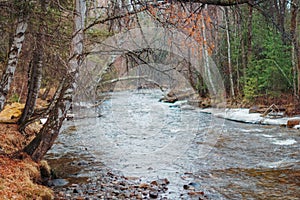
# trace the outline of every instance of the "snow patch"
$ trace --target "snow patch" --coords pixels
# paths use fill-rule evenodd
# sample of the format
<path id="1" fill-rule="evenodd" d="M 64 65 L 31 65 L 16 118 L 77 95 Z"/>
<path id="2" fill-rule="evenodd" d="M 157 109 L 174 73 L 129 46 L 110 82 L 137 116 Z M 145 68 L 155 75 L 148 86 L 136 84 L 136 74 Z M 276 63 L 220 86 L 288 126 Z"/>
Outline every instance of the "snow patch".
<path id="1" fill-rule="evenodd" d="M 285 159 L 283 160 L 272 162 L 263 162 L 258 165 L 261 167 L 274 168 L 287 167 L 291 167 L 291 166 L 293 163 L 293 161 L 290 161 L 289 163 L 289 161 Z"/>
<path id="2" fill-rule="evenodd" d="M 278 145 L 292 145 L 296 143 L 298 142 L 294 139 L 288 139 L 284 140 L 274 139 L 272 143 Z"/>
<path id="3" fill-rule="evenodd" d="M 300 129 L 300 125 L 297 125 L 293 127 L 296 129 Z"/>
<path id="4" fill-rule="evenodd" d="M 249 109 L 240 108 L 238 109 L 225 109 L 209 108 L 207 109 L 202 109 L 201 112 L 204 113 L 211 114 L 216 117 L 223 118 L 229 120 L 246 123 L 258 124 L 269 125 L 275 125 L 286 126 L 289 119 L 294 119 L 286 117 L 274 119 L 263 117 L 262 117 L 260 113 L 249 113 Z M 300 126 L 297 128 L 300 129 Z"/>
<path id="5" fill-rule="evenodd" d="M 260 133 L 264 131 L 260 129 L 259 129 L 241 129 L 239 130 L 245 133 L 258 133 L 256 132 Z"/>
<path id="6" fill-rule="evenodd" d="M 273 138 L 273 136 L 271 135 L 266 134 L 262 134 L 263 137 L 269 138 Z"/>

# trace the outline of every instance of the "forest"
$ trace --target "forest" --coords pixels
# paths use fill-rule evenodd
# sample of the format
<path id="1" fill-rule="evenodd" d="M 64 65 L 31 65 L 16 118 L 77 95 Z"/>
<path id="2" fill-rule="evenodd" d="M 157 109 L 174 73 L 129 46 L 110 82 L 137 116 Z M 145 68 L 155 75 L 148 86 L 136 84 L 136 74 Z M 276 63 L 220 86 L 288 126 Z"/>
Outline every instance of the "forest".
<path id="1" fill-rule="evenodd" d="M 63 1 L 57 0 L 0 0 L 0 36 L 0 111 L 14 103 L 22 104 L 21 112 L 10 121 L 3 124 L 12 124 L 28 140 L 12 155 L 17 157 L 24 153 L 36 162 L 41 161 L 55 141 L 72 105 L 72 99 L 76 89 L 84 86 L 79 84 L 79 72 L 89 70 L 86 58 L 92 59 L 96 49 L 98 54 L 108 54 L 109 64 L 100 61 L 103 71 L 96 75 L 98 95 L 111 89 L 100 85 L 109 82 L 113 83 L 119 80 L 120 62 L 126 61 L 128 66 L 153 63 L 170 64 L 175 55 L 168 58 L 172 53 L 147 48 L 135 50 L 127 50 L 121 53 L 109 52 L 101 45 L 114 35 L 123 34 L 133 29 L 141 29 L 145 27 L 159 27 L 166 30 L 175 30 L 193 42 L 187 47 L 192 55 L 197 51 L 203 65 L 210 70 L 212 60 L 219 72 L 225 90 L 223 94 L 228 107 L 250 107 L 254 105 L 262 105 L 268 107 L 273 104 L 285 109 L 287 115 L 292 116 L 300 113 L 300 29 L 299 0 L 195 0 L 189 1 L 181 0 L 175 1 L 127 0 L 67 0 Z M 206 77 L 192 67 L 191 60 L 184 59 L 180 64 L 183 75 L 202 99 L 212 98 L 212 91 Z M 28 130 L 29 126 L 47 116 L 47 122 L 33 135 Z M 0 148 L 0 153 L 11 154 Z"/>

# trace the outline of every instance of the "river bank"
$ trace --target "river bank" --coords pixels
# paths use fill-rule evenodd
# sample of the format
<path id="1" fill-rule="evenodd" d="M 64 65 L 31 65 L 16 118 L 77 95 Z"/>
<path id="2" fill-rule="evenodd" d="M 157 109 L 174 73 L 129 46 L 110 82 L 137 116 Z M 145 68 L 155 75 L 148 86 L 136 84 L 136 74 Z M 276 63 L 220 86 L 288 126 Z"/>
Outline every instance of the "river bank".
<path id="1" fill-rule="evenodd" d="M 70 127 L 69 131 L 62 132 L 50 157 L 69 173 L 65 178 L 59 174 L 48 182 L 48 188 L 41 185 L 40 166 L 28 159 L 13 159 L 5 156 L 1 157 L 0 168 L 4 175 L 0 177 L 0 196 L 7 195 L 8 199 L 15 197 L 19 199 L 25 198 L 42 199 L 130 199 L 149 199 L 153 198 L 162 199 L 191 199 L 195 198 L 208 199 L 222 199 L 224 191 L 216 191 L 212 186 L 217 184 L 219 189 L 226 185 L 232 187 L 229 179 L 233 172 L 237 175 L 243 170 L 249 172 L 249 177 L 255 183 L 255 173 L 266 174 L 266 186 L 263 186 L 266 197 L 270 197 L 269 188 L 269 174 L 273 174 L 273 168 L 279 168 L 284 176 L 285 185 L 279 181 L 274 189 L 278 190 L 278 195 L 284 194 L 285 188 L 292 186 L 292 190 L 297 179 L 289 185 L 290 173 L 295 177 L 299 177 L 299 171 L 295 166 L 299 157 L 292 150 L 297 148 L 298 140 L 294 133 L 285 133 L 288 129 L 280 130 L 284 133 L 277 134 L 273 127 L 265 129 L 254 125 L 247 125 L 246 129 L 240 124 L 236 124 L 221 136 L 217 132 L 216 143 L 212 144 L 206 141 L 203 135 L 207 123 L 202 123 L 209 118 L 214 118 L 201 115 L 199 121 L 192 128 L 199 126 L 195 132 L 187 130 L 185 126 L 178 130 L 178 126 L 187 123 L 193 123 L 189 120 L 198 118 L 197 109 L 180 103 L 170 104 L 157 103 L 157 98 L 143 94 L 135 94 L 135 99 L 124 99 L 130 95 L 120 93 L 104 104 L 103 118 L 82 119 L 72 124 L 65 126 Z M 249 113 L 249 109 L 221 109 L 209 108 L 200 111 L 214 116 L 244 123 L 278 125 L 285 126 L 288 120 L 293 118 L 270 119 L 261 117 L 259 113 Z M 160 137 L 161 141 L 177 138 L 186 132 L 195 134 L 195 138 L 190 139 L 189 147 L 178 143 L 174 150 L 167 150 L 163 151 L 164 158 L 177 152 L 176 159 L 172 159 L 164 164 L 164 160 L 156 159 L 160 162 L 147 162 L 151 157 L 158 143 L 155 134 Z M 26 142 L 26 138 L 18 132 L 16 124 L 2 124 L 0 150 L 9 153 L 20 150 Z M 174 167 L 161 173 L 159 178 L 143 179 L 145 175 L 160 173 L 158 168 L 161 164 Z M 205 147 L 211 145 L 213 146 L 210 154 L 202 161 L 198 156 L 200 146 Z M 124 175 L 118 171 L 112 171 L 115 167 L 122 169 L 133 169 L 143 175 L 132 176 Z M 130 147 L 125 160 L 120 151 L 114 153 L 114 149 L 118 148 L 122 149 Z M 151 131 L 158 123 L 166 126 L 161 133 Z M 131 128 L 133 127 L 149 132 L 142 137 Z M 250 152 L 246 159 L 252 158 L 248 165 L 242 166 L 248 162 L 240 157 L 246 152 Z M 135 160 L 135 156 L 148 155 L 142 160 Z M 275 170 L 271 181 L 278 182 Z M 201 169 L 200 172 L 190 173 L 191 168 Z M 260 146 L 262 154 L 257 153 L 257 144 L 264 144 Z M 177 150 L 184 146 L 188 151 L 182 153 Z M 151 117 L 151 121 L 141 120 L 143 116 Z M 226 163 L 226 170 L 220 164 L 220 159 Z M 109 133 L 113 127 L 124 128 Z M 250 143 L 243 143 L 242 147 L 237 145 L 243 141 L 254 141 Z M 30 180 L 29 186 L 19 180 Z M 271 157 L 263 157 L 269 149 Z M 76 167 L 79 171 L 72 171 L 67 167 Z M 159 109 L 162 115 L 150 111 Z M 96 156 L 107 163 L 97 162 Z M 108 140 L 117 145 L 102 143 Z M 88 153 L 92 155 L 88 160 L 84 156 Z M 252 198 L 255 192 L 245 194 Z M 129 108 L 125 109 L 131 112 L 124 112 L 124 104 Z M 277 154 L 273 155 L 273 149 L 277 149 Z M 190 164 L 198 159 L 200 163 Z M 19 173 L 18 179 L 12 174 Z M 149 122 L 145 123 L 137 125 L 137 122 Z M 99 130 L 104 130 L 103 134 L 99 134 Z M 174 180 L 174 174 L 180 178 Z M 223 177 L 217 181 L 216 176 Z M 49 187 L 54 191 L 54 198 L 51 191 Z M 288 169 L 292 165 L 292 172 Z M 45 197 L 45 190 L 49 196 Z M 295 195 L 292 191 L 290 197 Z M 182 165 L 186 168 L 177 167 Z M 131 159 L 136 162 L 127 161 Z M 248 180 L 240 185 L 246 184 Z M 7 186 L 6 182 L 12 184 Z"/>
<path id="2" fill-rule="evenodd" d="M 41 171 L 44 162 L 38 163 L 31 160 L 30 157 L 24 154 L 20 154 L 17 156 L 12 156 L 13 153 L 22 150 L 23 145 L 27 143 L 26 137 L 19 132 L 16 124 L 8 124 L 0 123 L 0 195 L 1 199 L 14 199 L 18 200 L 29 199 L 38 199 L 49 200 L 54 198 L 54 194 L 52 190 L 48 187 L 42 185 L 43 179 L 42 181 Z"/>
<path id="3" fill-rule="evenodd" d="M 209 108 L 205 108 L 207 109 L 202 109 L 201 112 L 213 115 L 214 116 L 220 118 L 225 118 L 223 119 L 244 123 L 254 124 L 269 125 L 280 126 L 298 129 L 300 129 L 300 116 L 287 117 L 273 118 L 269 116 L 264 116 L 260 113 L 251 113 L 249 108 L 231 108 L 225 109 Z M 294 123 L 291 122 L 296 122 Z"/>

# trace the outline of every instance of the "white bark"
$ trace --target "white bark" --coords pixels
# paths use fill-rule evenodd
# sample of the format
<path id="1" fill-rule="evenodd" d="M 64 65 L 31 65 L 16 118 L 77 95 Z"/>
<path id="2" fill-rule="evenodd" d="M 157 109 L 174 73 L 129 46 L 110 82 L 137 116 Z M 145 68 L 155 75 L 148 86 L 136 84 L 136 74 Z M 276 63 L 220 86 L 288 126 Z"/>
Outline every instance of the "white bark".
<path id="1" fill-rule="evenodd" d="M 70 50 L 70 59 L 68 64 L 69 68 L 68 72 L 61 84 L 61 93 L 52 110 L 50 111 L 48 119 L 40 131 L 35 138 L 31 141 L 29 145 L 25 147 L 23 151 L 27 153 L 35 161 L 40 161 L 54 143 L 54 142 L 58 135 L 63 122 L 66 116 L 67 112 L 71 108 L 72 98 L 74 93 L 77 85 L 76 85 L 75 81 L 78 76 L 79 67 L 80 67 L 83 61 L 83 49 L 84 45 L 83 41 L 84 37 L 83 32 L 85 19 L 86 5 L 85 0 L 75 0 L 74 26 L 73 37 Z"/>
<path id="2" fill-rule="evenodd" d="M 229 25 L 229 21 L 228 10 L 226 7 L 224 11 L 225 13 L 225 24 L 226 30 L 227 46 L 227 54 L 228 62 L 229 76 L 230 82 L 231 94 L 234 99 L 235 97 L 234 87 L 233 78 L 232 66 L 231 59 L 231 46 L 230 42 Z"/>
<path id="3" fill-rule="evenodd" d="M 208 52 L 207 42 L 206 31 L 205 25 L 204 16 L 202 16 L 201 21 L 203 28 L 202 28 L 203 46 L 203 51 L 202 49 L 204 64 L 204 74 L 203 74 L 205 82 L 207 85 L 209 89 L 212 94 L 210 95 L 215 95 L 217 94 L 217 90 L 214 83 L 211 70 L 209 57 Z"/>
<path id="4" fill-rule="evenodd" d="M 3 75 L 0 84 L 0 111 L 3 110 L 6 99 L 7 96 L 14 76 L 15 70 L 17 66 L 20 54 L 25 38 L 25 33 L 27 29 L 28 24 L 27 23 L 27 17 L 22 16 L 18 19 L 17 24 L 17 26 L 14 38 L 10 51 L 8 55 L 8 60 L 6 68 L 6 70 Z"/>
<path id="5" fill-rule="evenodd" d="M 69 72 L 68 72 L 73 80 L 69 80 L 67 81 L 72 83 L 71 84 L 69 88 L 65 91 L 65 97 L 66 111 L 69 110 L 69 109 L 71 105 L 72 97 L 77 87 L 77 85 L 75 81 L 78 77 L 79 75 L 79 68 L 81 65 L 83 61 L 83 57 L 84 37 L 84 32 L 86 8 L 86 1 L 84 0 L 75 0 L 75 6 L 74 27 L 74 32 L 71 47 L 70 55 L 71 59 L 70 59 L 68 64 L 69 66 Z"/>

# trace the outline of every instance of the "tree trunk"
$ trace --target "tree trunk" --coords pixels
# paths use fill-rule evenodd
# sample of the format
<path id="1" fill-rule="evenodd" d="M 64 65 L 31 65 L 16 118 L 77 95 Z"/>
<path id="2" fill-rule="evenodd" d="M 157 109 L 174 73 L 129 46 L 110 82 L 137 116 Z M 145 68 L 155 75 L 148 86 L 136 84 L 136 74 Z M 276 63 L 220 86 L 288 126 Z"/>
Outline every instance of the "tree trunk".
<path id="1" fill-rule="evenodd" d="M 299 9 L 299 2 L 298 4 L 296 3 L 300 1 L 294 0 L 292 0 L 291 3 L 291 33 L 293 49 L 294 57 L 293 55 L 294 60 L 294 62 L 293 60 L 295 70 L 299 71 L 298 72 L 298 76 L 297 91 L 297 97 L 299 100 L 300 92 L 300 57 L 299 42 L 297 36 L 297 17 Z"/>
<path id="2" fill-rule="evenodd" d="M 35 161 L 40 161 L 47 152 L 52 146 L 59 133 L 60 129 L 68 111 L 71 107 L 72 99 L 73 94 L 77 86 L 75 82 L 76 77 L 78 77 L 78 72 L 79 68 L 83 61 L 83 36 L 84 22 L 85 20 L 86 4 L 85 0 L 75 0 L 74 25 L 74 32 L 72 40 L 70 53 L 71 53 L 70 59 L 68 64 L 69 68 L 67 75 L 62 82 L 62 89 L 59 97 L 53 108 L 50 112 L 49 117 L 47 121 L 41 130 L 33 140 L 25 147 L 23 151 L 27 153 Z"/>
<path id="3" fill-rule="evenodd" d="M 202 73 L 204 80 L 210 91 L 212 96 L 213 96 L 217 95 L 217 91 L 218 92 L 214 84 L 214 83 L 210 66 L 210 62 L 208 52 L 207 40 L 206 33 L 206 25 L 204 19 L 204 14 L 201 18 L 202 28 L 203 46 L 202 52 L 203 56 L 204 66 L 204 73 Z M 206 6 L 205 8 L 207 8 Z"/>
<path id="4" fill-rule="evenodd" d="M 41 84 L 42 75 L 44 50 L 43 51 L 44 32 L 43 28 L 44 29 L 43 25 L 44 21 L 42 16 L 40 16 L 39 21 L 39 27 L 37 35 L 35 39 L 35 46 L 32 60 L 30 66 L 30 73 L 29 71 L 30 76 L 28 82 L 28 90 L 25 107 L 19 120 L 18 119 L 18 124 L 21 125 L 18 129 L 22 132 L 25 128 L 26 121 L 31 117 L 34 112 L 34 110 L 38 96 Z M 40 1 L 41 10 L 42 10 L 44 14 L 46 12 L 46 8 L 45 1 Z"/>
<path id="5" fill-rule="evenodd" d="M 21 13 L 17 21 L 17 25 L 15 34 L 12 45 L 8 54 L 8 60 L 5 72 L 3 73 L 2 78 L 0 82 L 0 111 L 2 111 L 4 107 L 5 102 L 10 89 L 11 83 L 14 77 L 14 75 L 18 62 L 20 54 L 25 38 L 25 33 L 27 29 L 28 24 L 27 23 L 27 15 L 26 17 L 24 13 Z"/>
<path id="6" fill-rule="evenodd" d="M 242 67 L 243 81 L 243 86 L 241 87 L 245 87 L 246 83 L 246 79 L 247 73 L 246 75 L 247 67 L 247 57 L 245 49 L 245 41 L 243 35 L 242 29 L 240 23 L 239 25 L 239 30 L 240 40 L 241 52 L 242 56 L 241 54 Z"/>
<path id="7" fill-rule="evenodd" d="M 287 44 L 287 39 L 285 31 L 285 20 L 286 12 L 285 14 L 287 4 L 286 0 L 274 0 L 275 9 L 276 13 L 278 28 L 282 37 L 282 40 L 284 44 Z"/>
<path id="8" fill-rule="evenodd" d="M 228 64 L 229 74 L 230 82 L 231 94 L 233 98 L 235 98 L 234 85 L 233 80 L 233 76 L 231 60 L 231 48 L 230 41 L 229 26 L 229 22 L 228 9 L 226 6 L 225 11 L 225 24 L 226 30 L 227 46 L 227 52 Z"/>
<path id="9" fill-rule="evenodd" d="M 250 6 L 249 4 L 248 18 L 248 22 L 247 39 L 247 57 L 246 55 L 247 65 L 248 65 L 251 60 L 252 52 L 252 26 L 253 12 L 253 8 L 252 6 L 253 0 L 250 0 L 251 2 Z"/>

